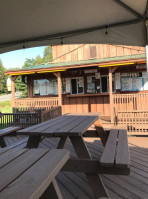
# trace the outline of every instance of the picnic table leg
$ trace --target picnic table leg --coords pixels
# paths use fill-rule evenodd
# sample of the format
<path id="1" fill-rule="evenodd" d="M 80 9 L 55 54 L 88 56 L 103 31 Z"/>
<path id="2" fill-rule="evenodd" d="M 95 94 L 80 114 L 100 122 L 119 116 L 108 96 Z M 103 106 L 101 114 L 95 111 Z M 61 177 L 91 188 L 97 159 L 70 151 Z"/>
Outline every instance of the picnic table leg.
<path id="1" fill-rule="evenodd" d="M 60 191 L 56 181 L 55 178 L 44 193 L 40 198 L 41 199 L 50 199 L 48 198 L 55 199 L 63 199 L 63 198 Z"/>
<path id="2" fill-rule="evenodd" d="M 60 137 L 60 140 L 58 144 L 57 149 L 61 149 L 65 148 L 66 143 L 68 139 L 68 136 L 62 136 L 64 137 Z"/>
<path id="3" fill-rule="evenodd" d="M 90 185 L 92 188 L 96 197 L 96 198 L 105 197 L 109 197 L 109 196 L 104 185 L 100 175 L 96 174 L 93 174 L 85 173 L 90 184 Z M 82 136 L 69 136 L 70 139 L 72 143 L 76 153 L 78 157 L 78 158 L 87 159 L 91 159 L 91 156 L 83 139 Z"/>
<path id="4" fill-rule="evenodd" d="M 0 144 L 1 148 L 2 148 L 6 147 L 6 143 L 3 136 L 1 137 L 0 138 Z"/>
<path id="5" fill-rule="evenodd" d="M 100 137 L 101 141 L 103 145 L 104 146 L 105 146 L 107 141 L 108 137 L 107 133 L 105 132 L 103 127 L 100 121 L 101 120 L 97 120 L 94 124 L 95 127 L 99 137 Z"/>
<path id="6" fill-rule="evenodd" d="M 31 136 L 33 135 L 29 136 L 28 142 L 27 143 L 26 148 L 30 148 L 28 149 L 33 148 L 38 148 L 39 144 L 41 140 L 41 136 L 40 135 L 36 136 Z"/>

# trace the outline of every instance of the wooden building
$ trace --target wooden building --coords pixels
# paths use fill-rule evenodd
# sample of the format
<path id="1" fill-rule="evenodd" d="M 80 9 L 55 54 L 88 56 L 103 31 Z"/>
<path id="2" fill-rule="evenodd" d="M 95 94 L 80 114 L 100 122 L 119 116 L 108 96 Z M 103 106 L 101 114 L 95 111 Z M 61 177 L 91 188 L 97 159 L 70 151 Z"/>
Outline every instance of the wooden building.
<path id="1" fill-rule="evenodd" d="M 5 74 L 11 75 L 12 85 L 12 101 L 13 108 L 31 108 L 44 108 L 48 109 L 52 106 L 62 105 L 62 114 L 69 113 L 92 112 L 102 112 L 102 116 L 106 117 L 111 116 L 112 121 L 114 121 L 116 112 L 139 111 L 148 111 L 148 85 L 146 69 L 145 49 L 141 47 L 127 46 L 94 44 L 92 45 L 86 44 L 88 45 L 70 45 L 52 46 L 53 58 L 52 62 L 41 65 L 30 67 L 16 71 L 9 71 Z M 20 75 L 23 77 L 27 77 L 28 91 L 28 98 L 22 99 L 15 99 L 14 80 Z"/>

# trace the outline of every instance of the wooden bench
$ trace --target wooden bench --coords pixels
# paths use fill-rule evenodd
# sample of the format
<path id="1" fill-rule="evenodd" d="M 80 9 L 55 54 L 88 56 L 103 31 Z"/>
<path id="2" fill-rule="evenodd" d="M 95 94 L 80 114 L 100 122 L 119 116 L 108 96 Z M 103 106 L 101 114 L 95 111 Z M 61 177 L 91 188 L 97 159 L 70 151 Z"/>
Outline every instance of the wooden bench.
<path id="1" fill-rule="evenodd" d="M 14 126 L 11 126 L 13 127 L 8 127 L 4 129 L 1 129 L 0 132 L 0 144 L 1 148 L 6 147 L 6 143 L 4 139 L 4 136 L 9 135 L 7 134 L 13 133 L 21 129 L 21 127 L 17 126 L 18 127 Z"/>
<path id="2" fill-rule="evenodd" d="M 49 151 L 48 149 L 12 149 L 8 150 L 4 149 L 0 149 L 0 160 L 1 158 L 0 165 L 0 198 L 6 199 L 11 198 L 20 199 L 43 199 L 48 198 L 57 199 L 61 199 L 63 198 L 61 194 L 57 184 L 55 178 L 57 174 L 70 157 L 70 153 L 64 149 L 60 150 L 54 149 Z"/>
<path id="3" fill-rule="evenodd" d="M 127 131 L 125 130 L 119 129 L 112 129 L 109 134 L 108 138 L 106 142 L 104 150 L 100 160 L 100 165 L 104 167 L 117 168 L 122 168 L 123 172 L 125 170 L 127 175 L 129 172 L 130 174 L 130 158 L 128 144 L 127 135 Z"/>

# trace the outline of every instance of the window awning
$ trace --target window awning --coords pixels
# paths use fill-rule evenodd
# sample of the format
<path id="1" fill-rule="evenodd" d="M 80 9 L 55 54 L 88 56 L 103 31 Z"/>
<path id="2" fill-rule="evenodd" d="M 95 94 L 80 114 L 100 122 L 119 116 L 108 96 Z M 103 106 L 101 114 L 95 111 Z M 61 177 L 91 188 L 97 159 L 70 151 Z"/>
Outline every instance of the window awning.
<path id="1" fill-rule="evenodd" d="M 115 44 L 139 46 L 145 46 L 147 43 L 147 28 L 146 23 L 148 18 L 147 14 L 148 6 L 147 0 L 81 0 L 76 1 L 72 0 L 25 0 L 1 0 L 0 3 L 0 53 L 7 52 L 13 50 L 45 45 L 71 44 L 88 43 L 102 43 Z"/>

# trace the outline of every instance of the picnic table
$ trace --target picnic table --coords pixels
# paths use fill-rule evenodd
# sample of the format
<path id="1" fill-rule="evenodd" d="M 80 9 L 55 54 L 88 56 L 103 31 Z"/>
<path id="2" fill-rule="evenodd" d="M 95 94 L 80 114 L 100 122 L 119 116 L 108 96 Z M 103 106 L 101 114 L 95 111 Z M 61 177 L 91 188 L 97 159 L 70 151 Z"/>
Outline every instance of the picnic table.
<path id="1" fill-rule="evenodd" d="M 55 177 L 69 158 L 70 156 L 69 152 L 64 149 L 60 150 L 54 149 L 50 150 L 46 149 L 10 149 L 0 149 L 0 189 L 0 198 L 5 199 L 30 199 L 49 198 L 58 199 L 56 198 L 62 199 L 62 196 L 56 182 Z"/>
<path id="2" fill-rule="evenodd" d="M 69 171 L 83 172 L 85 173 L 90 184 L 95 194 L 96 198 L 105 197 L 109 197 L 105 187 L 99 174 L 110 174 L 129 175 L 129 161 L 124 162 L 124 163 L 120 161 L 120 166 L 116 165 L 116 150 L 115 146 L 117 146 L 118 140 L 118 135 L 116 132 L 116 136 L 112 135 L 113 131 L 107 140 L 106 147 L 104 148 L 108 148 L 108 150 L 104 150 L 103 157 L 101 161 L 92 159 L 91 155 L 83 138 L 83 136 L 89 127 L 93 124 L 99 119 L 99 115 L 88 114 L 82 115 L 64 115 L 33 126 L 19 131 L 18 130 L 17 134 L 22 135 L 28 135 L 29 137 L 26 147 L 29 148 L 37 148 L 40 142 L 42 137 L 59 137 L 60 139 L 57 148 L 62 149 L 64 148 L 67 140 L 69 138 L 77 155 L 77 159 L 70 158 L 64 166 L 62 170 Z M 117 147 L 120 149 L 120 152 L 124 151 L 124 147 L 125 147 L 126 152 L 122 154 L 124 154 L 124 156 L 128 155 L 128 151 L 127 134 L 125 130 L 124 136 L 120 136 L 124 141 L 119 143 L 124 143 L 127 145 L 125 146 Z M 109 148 L 112 144 L 114 141 L 114 145 L 111 156 L 111 161 L 107 162 L 110 155 Z M 118 155 L 118 156 L 120 160 L 120 155 Z M 113 137 L 115 139 L 113 142 Z M 105 160 L 105 165 L 104 163 Z"/>

